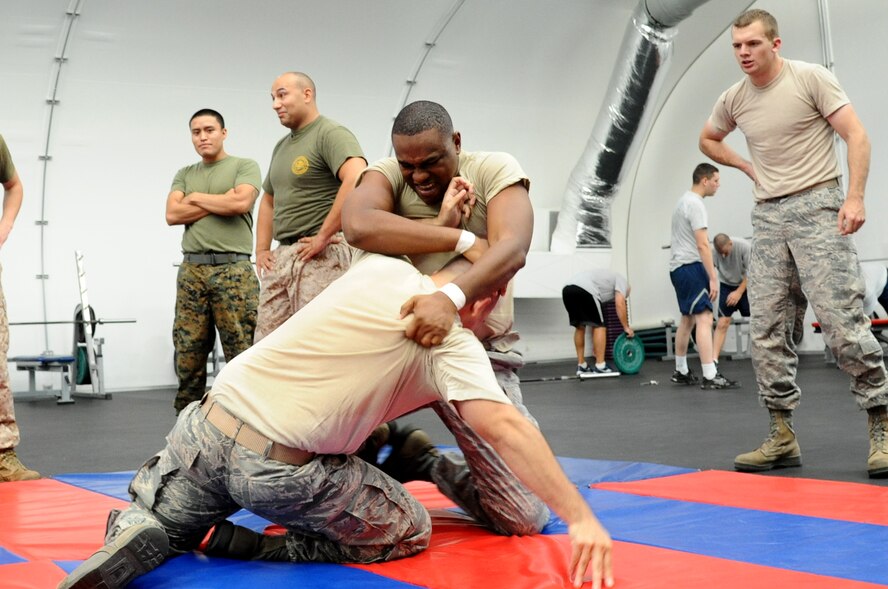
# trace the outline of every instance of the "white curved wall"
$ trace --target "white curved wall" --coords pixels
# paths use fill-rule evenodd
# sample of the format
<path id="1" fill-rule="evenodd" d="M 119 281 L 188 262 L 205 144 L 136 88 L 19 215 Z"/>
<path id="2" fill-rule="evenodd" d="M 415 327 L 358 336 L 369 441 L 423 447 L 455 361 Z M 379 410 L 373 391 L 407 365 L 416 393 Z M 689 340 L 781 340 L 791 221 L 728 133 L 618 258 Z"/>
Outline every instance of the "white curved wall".
<path id="1" fill-rule="evenodd" d="M 282 70 L 303 69 L 317 81 L 320 111 L 352 127 L 370 159 L 387 155 L 389 127 L 429 36 L 454 6 L 460 6 L 427 59 L 409 98 L 438 100 L 449 109 L 468 149 L 504 149 L 516 155 L 532 178 L 531 197 L 541 220 L 558 207 L 569 173 L 580 156 L 600 107 L 634 0 L 561 0 L 556 3 L 513 1 L 389 0 L 385 2 L 264 0 L 256 4 L 229 0 L 153 1 L 85 0 L 71 37 L 61 76 L 46 183 L 47 319 L 68 319 L 78 298 L 72 251 L 84 250 L 92 304 L 103 318 L 136 318 L 137 324 L 99 327 L 106 340 L 106 385 L 114 390 L 173 384 L 171 329 L 181 228 L 166 226 L 162 215 L 170 183 L 177 168 L 196 160 L 187 132 L 187 118 L 200 107 L 219 108 L 229 126 L 228 152 L 254 158 L 265 170 L 273 144 L 284 132 L 269 107 L 269 85 Z M 606 256 L 633 281 L 632 312 L 638 322 L 676 315 L 660 246 L 668 241 L 668 214 L 697 160 L 696 135 L 718 92 L 740 76 L 724 34 L 710 50 L 704 48 L 747 3 L 741 0 L 712 0 L 681 25 L 664 91 L 679 83 L 660 111 L 635 168 L 628 169 L 614 209 L 614 250 Z M 5 0 L 0 7 L 0 131 L 10 145 L 25 188 L 25 203 L 10 241 L 0 251 L 10 321 L 42 320 L 39 274 L 41 162 L 49 111 L 48 98 L 68 0 Z M 880 93 L 870 74 L 881 65 L 867 50 L 885 29 L 886 9 L 880 0 L 858 0 L 833 11 L 837 71 L 871 131 L 877 163 L 885 130 L 875 118 L 875 102 Z M 518 323 L 529 359 L 569 357 L 573 348 L 561 303 L 558 299 L 518 300 Z M 781 18 L 787 56 L 819 60 L 815 3 L 805 0 L 760 3 Z M 723 192 L 709 204 L 714 228 L 723 224 L 730 231 L 748 232 L 749 197 L 738 175 L 726 171 Z M 34 353 L 44 349 L 43 328 L 13 326 L 10 355 Z M 71 326 L 50 327 L 50 347 L 60 353 L 70 349 Z M 875 168 L 870 184 L 871 217 L 883 214 L 875 196 L 885 183 L 884 172 Z M 871 221 L 859 238 L 872 251 L 885 246 Z M 546 231 L 541 222 L 532 248 L 547 250 Z M 12 374 L 15 388 L 24 386 L 24 374 Z"/>
<path id="2" fill-rule="evenodd" d="M 195 160 L 186 122 L 193 111 L 208 105 L 223 112 L 229 129 L 228 152 L 254 158 L 266 169 L 272 146 L 284 132 L 269 106 L 269 85 L 280 72 L 298 68 L 316 80 L 321 111 L 351 127 L 371 159 L 387 155 L 389 128 L 428 37 L 456 3 L 449 0 L 367 2 L 314 2 L 279 0 L 248 3 L 233 0 L 155 1 L 85 0 L 80 7 L 61 74 L 46 184 L 46 227 L 47 319 L 68 319 L 78 298 L 72 251 L 84 250 L 91 302 L 102 318 L 136 318 L 136 325 L 106 325 L 98 333 L 106 338 L 106 385 L 111 389 L 173 384 L 171 330 L 181 227 L 167 227 L 162 216 L 170 182 L 178 168 Z M 564 1 L 556 5 L 499 1 L 463 2 L 426 60 L 409 99 L 432 98 L 448 107 L 468 149 L 503 149 L 516 154 L 533 179 L 533 197 L 538 206 L 556 208 L 567 175 L 583 144 L 613 64 L 614 50 L 633 2 Z M 39 231 L 34 221 L 40 218 L 41 162 L 49 110 L 47 103 L 67 9 L 76 2 L 41 0 L 9 0 L 0 7 L 0 129 L 10 145 L 25 188 L 25 202 L 12 237 L 1 251 L 10 321 L 43 320 L 39 274 Z M 10 355 L 29 354 L 45 349 L 42 327 L 13 326 Z M 59 353 L 71 348 L 70 326 L 49 327 L 49 347 Z M 620 23 L 616 29 L 591 32 L 601 21 Z M 24 374 L 13 374 L 14 386 L 23 387 Z"/>

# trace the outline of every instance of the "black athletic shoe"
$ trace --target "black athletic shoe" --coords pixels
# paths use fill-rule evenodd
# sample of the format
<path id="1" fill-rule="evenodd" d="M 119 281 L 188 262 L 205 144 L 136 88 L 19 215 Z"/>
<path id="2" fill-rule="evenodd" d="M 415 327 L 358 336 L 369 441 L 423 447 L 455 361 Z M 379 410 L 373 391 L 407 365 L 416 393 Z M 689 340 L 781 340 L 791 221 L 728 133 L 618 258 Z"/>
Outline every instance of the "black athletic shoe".
<path id="1" fill-rule="evenodd" d="M 375 428 L 369 437 L 364 442 L 355 455 L 374 466 L 379 466 L 378 458 L 380 449 L 388 442 L 392 428 L 389 423 L 383 423 Z M 392 426 L 395 423 L 391 422 Z"/>
<path id="2" fill-rule="evenodd" d="M 169 540 L 163 529 L 152 525 L 136 524 L 122 531 L 118 537 L 98 551 L 73 571 L 58 585 L 58 589 L 119 589 L 126 586 L 137 577 L 147 573 L 155 568 L 165 560 L 169 547 Z"/>
<path id="3" fill-rule="evenodd" d="M 241 560 L 257 560 L 283 562 L 290 561 L 285 535 L 272 536 L 253 531 L 248 528 L 234 524 L 226 519 L 215 526 L 203 552 L 207 556 L 218 557 Z"/>
<path id="4" fill-rule="evenodd" d="M 718 390 L 739 388 L 741 386 L 738 382 L 729 380 L 718 372 L 713 379 L 702 379 L 701 389 L 708 390 Z"/>
<path id="5" fill-rule="evenodd" d="M 586 378 L 592 376 L 594 373 L 594 367 L 591 365 L 583 366 L 578 364 L 576 372 L 576 376 L 582 378 Z"/>
<path id="6" fill-rule="evenodd" d="M 678 384 L 687 386 L 692 385 L 698 384 L 700 382 L 697 376 L 689 368 L 687 374 L 683 374 L 677 370 L 673 372 L 671 379 L 672 382 Z"/>
<path id="7" fill-rule="evenodd" d="M 425 431 L 410 425 L 399 425 L 389 421 L 391 431 L 388 442 L 391 446 L 391 452 L 379 468 L 393 478 L 402 483 L 417 480 L 432 482 L 431 471 L 440 454 Z"/>

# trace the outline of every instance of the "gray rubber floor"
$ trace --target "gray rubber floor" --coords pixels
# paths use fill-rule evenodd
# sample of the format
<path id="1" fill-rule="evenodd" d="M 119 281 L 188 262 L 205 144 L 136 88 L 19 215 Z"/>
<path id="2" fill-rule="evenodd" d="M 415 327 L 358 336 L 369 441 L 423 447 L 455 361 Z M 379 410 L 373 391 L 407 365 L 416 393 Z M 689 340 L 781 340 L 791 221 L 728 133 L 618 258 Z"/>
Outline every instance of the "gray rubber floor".
<path id="1" fill-rule="evenodd" d="M 584 380 L 549 380 L 573 374 L 576 365 L 566 362 L 527 365 L 521 372 L 526 404 L 539 421 L 556 454 L 563 456 L 656 463 L 693 468 L 731 470 L 734 455 L 756 448 L 768 432 L 768 414 L 758 404 L 750 361 L 722 361 L 721 371 L 730 378 L 741 380 L 742 389 L 715 392 L 670 384 L 673 363 L 648 360 L 638 375 Z M 164 444 L 164 437 L 175 421 L 172 405 L 174 391 L 117 392 L 110 400 L 80 399 L 73 405 L 56 405 L 53 401 L 16 402 L 16 413 L 23 437 L 18 452 L 24 463 L 48 476 L 62 473 L 134 470 Z M 803 390 L 803 401 L 794 418 L 803 454 L 803 467 L 772 471 L 768 476 L 803 477 L 888 485 L 888 480 L 871 481 L 866 474 L 868 443 L 866 413 L 858 410 L 849 391 L 848 377 L 815 354 L 801 358 L 798 380 Z M 433 413 L 425 409 L 403 420 L 424 427 L 438 443 L 451 444 L 452 439 Z"/>

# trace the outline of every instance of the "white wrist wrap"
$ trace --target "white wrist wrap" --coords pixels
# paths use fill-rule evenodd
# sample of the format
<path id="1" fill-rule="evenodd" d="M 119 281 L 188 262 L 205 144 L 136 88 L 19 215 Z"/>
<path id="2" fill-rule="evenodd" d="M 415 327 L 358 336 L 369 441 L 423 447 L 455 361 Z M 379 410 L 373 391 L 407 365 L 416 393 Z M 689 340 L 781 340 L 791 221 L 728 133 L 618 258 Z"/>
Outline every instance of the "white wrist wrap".
<path id="1" fill-rule="evenodd" d="M 460 254 L 462 254 L 472 247 L 476 240 L 476 236 L 474 233 L 464 230 L 462 230 L 454 251 Z"/>
<path id="2" fill-rule="evenodd" d="M 461 288 L 454 283 L 450 282 L 440 287 L 439 291 L 446 295 L 453 303 L 459 312 L 466 304 L 466 297 Z"/>

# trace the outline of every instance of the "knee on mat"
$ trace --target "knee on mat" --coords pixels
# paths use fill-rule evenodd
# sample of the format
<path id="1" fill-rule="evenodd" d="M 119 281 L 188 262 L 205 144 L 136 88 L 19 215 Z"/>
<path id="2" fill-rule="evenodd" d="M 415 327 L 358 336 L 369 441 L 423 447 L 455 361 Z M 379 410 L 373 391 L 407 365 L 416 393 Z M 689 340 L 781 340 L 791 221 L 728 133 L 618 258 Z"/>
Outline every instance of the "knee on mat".
<path id="1" fill-rule="evenodd" d="M 524 509 L 517 511 L 514 517 L 510 517 L 497 522 L 497 532 L 503 535 L 526 536 L 539 534 L 548 522 L 550 517 L 550 513 L 546 505 L 539 501 L 535 501 L 523 507 Z"/>
<path id="2" fill-rule="evenodd" d="M 432 526 L 431 517 L 425 509 L 414 513 L 414 522 L 410 529 L 387 551 L 380 558 L 374 557 L 371 562 L 393 560 L 412 556 L 427 549 L 429 545 L 432 531 Z"/>

